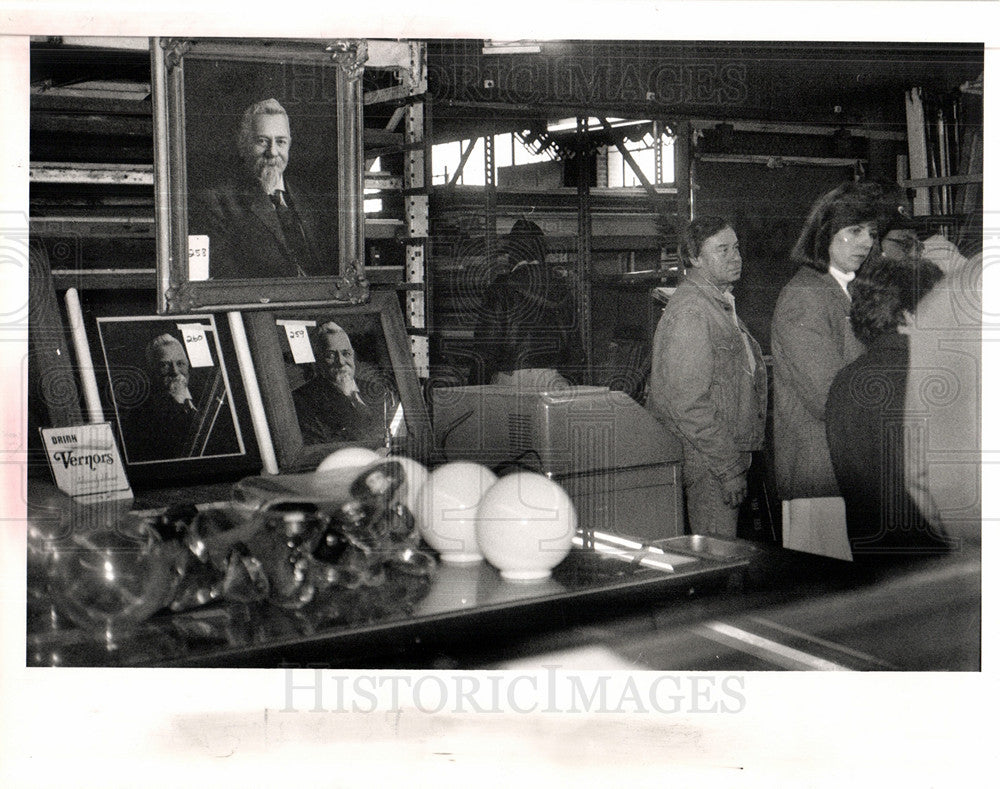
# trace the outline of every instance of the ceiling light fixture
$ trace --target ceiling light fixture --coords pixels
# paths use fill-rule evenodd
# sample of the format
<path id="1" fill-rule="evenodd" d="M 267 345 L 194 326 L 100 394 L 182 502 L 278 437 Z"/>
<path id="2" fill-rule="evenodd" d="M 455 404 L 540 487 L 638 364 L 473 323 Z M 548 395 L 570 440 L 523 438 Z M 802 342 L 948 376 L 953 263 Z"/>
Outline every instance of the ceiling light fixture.
<path id="1" fill-rule="evenodd" d="M 485 39 L 482 49 L 482 55 L 513 54 L 536 54 L 541 52 L 541 47 L 539 43 L 531 40 L 503 40 Z"/>

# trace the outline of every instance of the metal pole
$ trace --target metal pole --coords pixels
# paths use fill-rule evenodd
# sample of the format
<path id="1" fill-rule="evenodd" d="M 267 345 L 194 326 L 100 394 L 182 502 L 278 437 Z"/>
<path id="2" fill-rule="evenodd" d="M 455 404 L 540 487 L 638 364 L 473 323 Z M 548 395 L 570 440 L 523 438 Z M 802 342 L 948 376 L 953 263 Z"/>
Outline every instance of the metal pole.
<path id="1" fill-rule="evenodd" d="M 578 255 L 576 271 L 577 289 L 577 313 L 582 346 L 586 357 L 585 380 L 588 384 L 593 382 L 593 352 L 592 343 L 590 275 L 591 271 L 591 235 L 592 231 L 591 200 L 589 178 L 589 167 L 592 154 L 588 140 L 588 121 L 586 117 L 577 117 L 576 140 L 578 207 Z"/>

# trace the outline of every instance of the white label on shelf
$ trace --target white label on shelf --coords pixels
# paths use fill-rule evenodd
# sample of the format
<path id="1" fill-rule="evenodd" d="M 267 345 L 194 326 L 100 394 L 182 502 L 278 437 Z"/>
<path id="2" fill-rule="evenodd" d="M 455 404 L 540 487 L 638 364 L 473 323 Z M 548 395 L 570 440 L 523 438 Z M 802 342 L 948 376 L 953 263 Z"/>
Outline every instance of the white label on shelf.
<path id="1" fill-rule="evenodd" d="M 188 235 L 188 242 L 189 269 L 188 274 L 189 281 L 201 281 L 209 279 L 209 235 Z"/>
<path id="2" fill-rule="evenodd" d="M 182 333 L 183 340 L 191 367 L 210 367 L 214 365 L 205 330 L 211 330 L 208 326 L 198 323 L 179 323 L 178 327 Z"/>
<path id="3" fill-rule="evenodd" d="M 58 487 L 67 494 L 82 501 L 131 498 L 132 494 L 109 422 L 95 424 L 79 425 L 57 428 L 40 428 L 42 439 L 53 476 Z"/>
<path id="4" fill-rule="evenodd" d="M 298 320 L 277 320 L 276 323 L 284 327 L 295 364 L 313 363 L 315 359 L 308 335 L 307 327 L 316 325 L 316 321 Z"/>

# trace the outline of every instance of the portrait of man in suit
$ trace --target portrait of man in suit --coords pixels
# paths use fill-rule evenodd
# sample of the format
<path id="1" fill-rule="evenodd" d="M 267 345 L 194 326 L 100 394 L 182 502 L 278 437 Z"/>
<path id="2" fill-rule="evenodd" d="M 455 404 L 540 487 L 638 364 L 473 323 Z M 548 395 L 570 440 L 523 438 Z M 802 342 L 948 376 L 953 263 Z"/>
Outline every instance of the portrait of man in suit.
<path id="1" fill-rule="evenodd" d="M 149 385 L 147 396 L 137 406 L 128 412 L 123 425 L 126 455 L 130 463 L 235 454 L 241 452 L 225 385 L 217 367 L 212 369 L 213 377 L 207 386 L 196 387 L 192 379 L 191 365 L 182 342 L 170 333 L 162 333 L 154 337 L 146 345 L 143 353 Z"/>
<path id="2" fill-rule="evenodd" d="M 399 396 L 374 367 L 357 359 L 350 335 L 335 321 L 326 321 L 318 327 L 313 340 L 316 361 L 313 366 L 313 377 L 291 392 L 304 443 L 308 445 L 350 441 L 374 445 L 381 443 L 399 403 Z"/>
<path id="3" fill-rule="evenodd" d="M 338 273 L 336 182 L 316 187 L 290 167 L 293 135 L 288 114 L 278 99 L 269 98 L 247 106 L 239 122 L 235 143 L 237 154 L 236 172 L 222 182 L 193 192 L 189 206 L 189 234 L 209 236 L 209 278 L 235 278 L 294 277 Z"/>

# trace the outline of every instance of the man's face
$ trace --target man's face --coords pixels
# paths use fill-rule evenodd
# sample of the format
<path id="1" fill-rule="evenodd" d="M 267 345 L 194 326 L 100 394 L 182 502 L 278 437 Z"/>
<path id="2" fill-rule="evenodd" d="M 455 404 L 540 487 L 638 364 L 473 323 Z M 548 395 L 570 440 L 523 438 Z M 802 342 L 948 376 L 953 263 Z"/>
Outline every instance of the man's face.
<path id="1" fill-rule="evenodd" d="M 272 191 L 287 166 L 291 139 L 288 118 L 282 114 L 269 115 L 261 114 L 254 116 L 248 147 L 244 154 L 253 173 L 265 186 L 268 191 Z"/>
<path id="2" fill-rule="evenodd" d="M 738 281 L 741 275 L 742 263 L 736 232 L 731 228 L 727 227 L 703 241 L 698 257 L 694 260 L 694 265 L 708 281 L 720 287 L 724 287 Z"/>
<path id="3" fill-rule="evenodd" d="M 908 229 L 894 229 L 887 232 L 881 243 L 883 255 L 888 258 L 897 261 L 901 261 L 910 257 L 919 257 L 923 245 L 919 240 L 916 231 Z"/>
<path id="4" fill-rule="evenodd" d="M 319 342 L 321 354 L 319 361 L 319 371 L 321 376 L 346 392 L 346 388 L 351 386 L 354 382 L 355 368 L 355 355 L 349 336 L 343 332 L 321 333 Z"/>
<path id="5" fill-rule="evenodd" d="M 189 378 L 189 363 L 184 350 L 179 343 L 169 343 L 155 349 L 153 359 L 153 373 L 165 392 L 175 398 L 182 392 L 186 392 Z"/>

